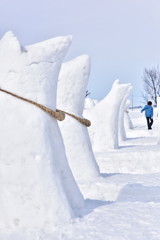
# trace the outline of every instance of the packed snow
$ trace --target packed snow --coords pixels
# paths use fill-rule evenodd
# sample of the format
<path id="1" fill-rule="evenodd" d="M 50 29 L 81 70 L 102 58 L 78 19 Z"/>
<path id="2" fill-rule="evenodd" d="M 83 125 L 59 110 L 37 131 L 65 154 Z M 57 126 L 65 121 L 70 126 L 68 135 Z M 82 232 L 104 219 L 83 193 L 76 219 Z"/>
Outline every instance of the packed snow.
<path id="1" fill-rule="evenodd" d="M 119 240 L 160 240 L 160 162 L 159 134 L 160 114 L 158 109 L 154 108 L 154 123 L 152 131 L 148 131 L 145 116 L 139 109 L 130 110 L 127 98 L 132 86 L 115 81 L 110 92 L 105 98 L 98 102 L 92 99 L 84 106 L 85 96 L 90 68 L 89 57 L 84 55 L 62 64 L 63 59 L 71 42 L 71 36 L 60 37 L 25 47 L 20 46 L 19 42 L 12 32 L 7 32 L 0 42 L 0 88 L 4 89 L 42 104 L 55 110 L 56 105 L 64 110 L 82 117 L 83 107 L 85 116 L 93 123 L 89 129 L 90 137 L 85 126 L 68 117 L 58 125 L 57 121 L 37 107 L 8 95 L 0 91 L 0 181 L 0 240 Z M 75 158 L 69 159 L 71 152 Z M 81 174 L 78 177 L 78 170 Z"/>
<path id="2" fill-rule="evenodd" d="M 128 87 L 128 88 L 125 94 L 124 95 L 123 99 L 121 103 L 119 114 L 119 124 L 118 129 L 119 139 L 122 140 L 126 140 L 126 134 L 125 125 L 124 116 L 126 112 L 126 108 L 127 100 L 130 94 L 132 87 Z"/>
<path id="3" fill-rule="evenodd" d="M 88 132 L 86 126 L 82 125 L 76 120 L 67 115 L 65 121 L 59 122 L 60 129 L 61 131 L 65 146 L 67 158 L 75 179 L 86 180 L 90 178 L 99 176 L 99 168 L 97 164 L 93 153 L 91 144 Z M 57 108 L 73 114 L 77 116 L 82 117 L 84 107 L 84 103 L 87 86 L 90 70 L 90 60 L 87 55 L 83 55 L 63 64 L 60 72 L 59 77 L 57 89 Z"/>
<path id="4" fill-rule="evenodd" d="M 125 129 L 133 129 L 134 127 L 129 114 L 128 108 L 130 107 L 131 103 L 129 99 L 127 99 L 126 104 L 124 111 L 124 121 Z"/>
<path id="5" fill-rule="evenodd" d="M 158 144 L 160 144 L 160 97 L 157 97 L 157 106 L 158 112 L 157 110 L 158 121 L 159 125 L 158 123 Z"/>
<path id="6" fill-rule="evenodd" d="M 15 233 L 5 232 L 0 234 L 0 239 L 5 240 L 53 240 L 76 240 L 74 239 L 97 240 L 160 240 L 160 223 L 159 219 L 160 213 L 160 166 L 159 162 L 160 156 L 160 150 L 157 144 L 157 121 L 155 116 L 154 126 L 152 132 L 148 132 L 144 115 L 139 110 L 129 111 L 129 114 L 134 125 L 134 130 L 127 130 L 127 138 L 119 148 L 115 150 L 103 152 L 96 152 L 95 155 L 101 171 L 101 178 L 95 179 L 91 181 L 82 181 L 78 183 L 85 199 L 85 208 L 81 213 L 81 217 L 72 219 L 69 224 L 58 224 L 54 233 L 49 233 L 43 230 L 35 232 L 31 231 Z"/>
<path id="7" fill-rule="evenodd" d="M 2 231 L 6 230 L 19 231 L 19 229 L 26 229 L 39 228 L 48 229 L 53 228 L 56 224 L 69 221 L 85 203 L 82 196 L 70 170 L 66 156 L 64 146 L 57 121 L 37 107 L 6 94 L 0 91 L 0 110 L 1 114 L 0 123 L 0 177 L 1 181 L 0 208 L 0 227 Z M 13 33 L 8 31 L 0 41 L 0 87 L 6 90 L 48 106 L 54 110 L 56 103 L 56 92 L 58 75 L 63 58 L 71 42 L 71 36 L 60 37 L 22 48 Z"/>
<path id="8" fill-rule="evenodd" d="M 84 108 L 85 109 L 90 108 L 96 105 L 99 101 L 96 99 L 94 99 L 86 97 L 85 99 Z"/>
<path id="9" fill-rule="evenodd" d="M 122 117 L 120 117 L 120 112 L 124 109 L 123 105 L 121 110 L 121 105 L 125 96 L 128 92 L 130 90 L 131 86 L 130 84 L 120 84 L 119 80 L 116 80 L 113 85 L 111 90 L 104 99 L 97 103 L 94 107 L 90 108 L 84 109 L 84 116 L 92 120 L 92 124 L 90 128 L 89 127 L 89 132 L 93 148 L 95 151 L 99 150 L 103 151 L 107 149 L 113 149 L 118 148 L 119 143 L 118 139 L 119 118 L 123 118 L 123 114 L 122 112 Z"/>

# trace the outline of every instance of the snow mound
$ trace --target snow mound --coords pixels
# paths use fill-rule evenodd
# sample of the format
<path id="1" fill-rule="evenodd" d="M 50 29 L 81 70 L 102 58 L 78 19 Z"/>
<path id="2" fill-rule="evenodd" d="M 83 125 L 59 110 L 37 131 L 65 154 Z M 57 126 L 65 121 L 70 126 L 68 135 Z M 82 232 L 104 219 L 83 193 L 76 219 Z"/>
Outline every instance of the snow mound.
<path id="1" fill-rule="evenodd" d="M 119 119 L 120 107 L 127 90 L 130 86 L 130 84 L 121 84 L 120 85 L 119 80 L 116 80 L 113 85 L 111 90 L 107 96 L 92 108 L 84 110 L 84 115 L 85 117 L 90 119 L 92 123 L 91 128 L 90 126 L 89 131 L 94 151 L 105 151 L 108 149 L 113 149 L 118 148 L 118 129 Z"/>
<path id="2" fill-rule="evenodd" d="M 90 140 L 86 126 L 83 125 L 76 120 L 68 116 L 67 115 L 65 121 L 59 123 L 65 146 L 68 160 L 73 173 L 76 179 L 81 179 L 85 180 L 92 177 L 97 177 L 99 174 L 99 169 L 94 156 L 91 145 Z M 60 73 L 58 82 L 57 95 L 57 108 L 63 110 L 81 117 L 83 112 L 85 96 L 88 80 L 90 69 L 90 60 L 87 55 L 83 55 L 63 64 Z"/>
<path id="3" fill-rule="evenodd" d="M 8 230 L 19 231 L 18 229 L 53 229 L 58 223 L 62 223 L 68 221 L 75 215 L 77 210 L 83 207 L 84 201 L 75 181 L 68 165 L 63 143 L 57 121 L 37 107 L 0 91 L 0 110 L 1 114 L 0 123 L 0 176 L 1 180 L 0 209 L 0 230 Z M 35 101 L 55 110 L 56 100 L 56 92 L 58 75 L 63 58 L 71 42 L 71 36 L 59 37 L 22 48 L 17 39 L 11 31 L 4 35 L 0 42 L 0 64 L 1 68 L 0 75 L 0 87 L 21 96 Z"/>

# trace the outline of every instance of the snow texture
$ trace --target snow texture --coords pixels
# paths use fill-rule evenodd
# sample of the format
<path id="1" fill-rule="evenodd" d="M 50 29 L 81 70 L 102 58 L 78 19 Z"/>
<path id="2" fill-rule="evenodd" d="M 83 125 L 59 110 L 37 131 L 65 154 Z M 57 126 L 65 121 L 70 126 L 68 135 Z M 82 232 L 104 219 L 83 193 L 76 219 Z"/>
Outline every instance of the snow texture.
<path id="1" fill-rule="evenodd" d="M 91 144 L 88 132 L 86 127 L 76 120 L 68 116 L 67 115 L 65 121 L 59 123 L 60 128 L 64 142 L 66 151 L 67 157 L 75 179 L 87 180 L 87 179 L 99 176 L 99 168 L 97 164 L 93 153 Z M 57 108 L 81 117 L 83 112 L 85 96 L 88 81 L 90 70 L 90 60 L 87 55 L 83 55 L 63 64 L 60 73 L 58 82 L 57 93 Z"/>
<path id="2" fill-rule="evenodd" d="M 57 224 L 70 221 L 71 218 L 75 216 L 77 211 L 83 207 L 84 201 L 75 181 L 68 165 L 63 143 L 57 121 L 37 107 L 0 91 L 0 110 L 1 114 L 0 123 L 0 201 L 0 227 L 1 231 L 19 231 L 19 229 L 53 229 Z M 55 110 L 57 81 L 59 72 L 63 58 L 71 42 L 71 36 L 59 37 L 25 47 L 21 47 L 17 39 L 12 32 L 7 32 L 0 41 L 0 87 L 21 96 L 35 101 Z"/>
<path id="3" fill-rule="evenodd" d="M 96 104 L 93 108 L 85 109 L 84 112 L 84 116 L 87 118 L 92 120 L 92 124 L 89 130 L 90 135 L 92 144 L 94 151 L 103 151 L 109 149 L 114 149 L 118 148 L 118 127 L 119 121 L 120 107 L 124 97 L 127 91 L 130 86 L 130 84 L 121 84 L 120 85 L 119 80 L 116 80 L 113 85 L 111 90 L 107 96 L 102 100 Z"/>

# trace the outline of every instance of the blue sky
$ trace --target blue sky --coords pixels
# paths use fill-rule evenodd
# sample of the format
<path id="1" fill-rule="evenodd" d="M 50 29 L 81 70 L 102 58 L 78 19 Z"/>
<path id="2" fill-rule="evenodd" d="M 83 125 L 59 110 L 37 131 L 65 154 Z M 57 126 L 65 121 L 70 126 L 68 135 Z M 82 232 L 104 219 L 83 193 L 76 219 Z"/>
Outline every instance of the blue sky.
<path id="1" fill-rule="evenodd" d="M 65 59 L 66 61 L 83 54 L 88 54 L 91 58 L 91 74 L 88 89 L 91 93 L 92 98 L 102 99 L 109 91 L 115 79 L 119 79 L 123 83 L 130 82 L 133 86 L 133 95 L 134 105 L 141 103 L 142 80 L 143 68 L 155 66 L 160 63 L 160 33 L 159 29 L 160 19 L 160 0 L 67 0 L 0 0 L 0 37 L 8 30 L 13 31 L 20 41 L 22 45 L 27 45 L 50 38 L 62 35 L 73 35 L 73 43 Z"/>

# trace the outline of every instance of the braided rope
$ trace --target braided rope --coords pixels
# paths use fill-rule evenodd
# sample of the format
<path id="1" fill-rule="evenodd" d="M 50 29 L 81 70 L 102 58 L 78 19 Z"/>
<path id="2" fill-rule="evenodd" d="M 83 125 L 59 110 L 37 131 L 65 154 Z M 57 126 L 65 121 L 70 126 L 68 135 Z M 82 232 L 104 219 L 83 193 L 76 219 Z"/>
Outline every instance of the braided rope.
<path id="1" fill-rule="evenodd" d="M 51 116 L 60 121 L 63 121 L 65 117 L 65 114 L 61 112 L 59 112 L 53 111 L 53 110 L 42 105 L 33 101 L 19 96 L 8 91 L 4 90 L 0 88 L 0 91 L 4 92 L 15 97 L 27 102 L 31 103 L 31 104 L 35 105 L 40 108 L 44 111 L 50 114 Z"/>
<path id="2" fill-rule="evenodd" d="M 30 103 L 38 107 L 49 114 L 56 119 L 60 121 L 63 121 L 65 118 L 65 114 L 66 114 L 72 117 L 77 120 L 84 125 L 88 127 L 91 125 L 91 122 L 88 120 L 84 118 L 81 118 L 73 114 L 71 114 L 67 112 L 57 109 L 56 110 L 56 111 L 51 110 L 53 109 L 48 108 L 43 105 L 36 102 L 23 97 L 17 95 L 6 90 L 0 88 L 0 92 L 1 91 L 17 98 Z"/>
<path id="3" fill-rule="evenodd" d="M 83 118 L 81 118 L 75 115 L 61 110 L 57 109 L 56 110 L 57 112 L 61 112 L 68 115 L 77 120 L 81 123 L 87 127 L 90 127 L 91 126 L 91 122 L 87 119 Z"/>

